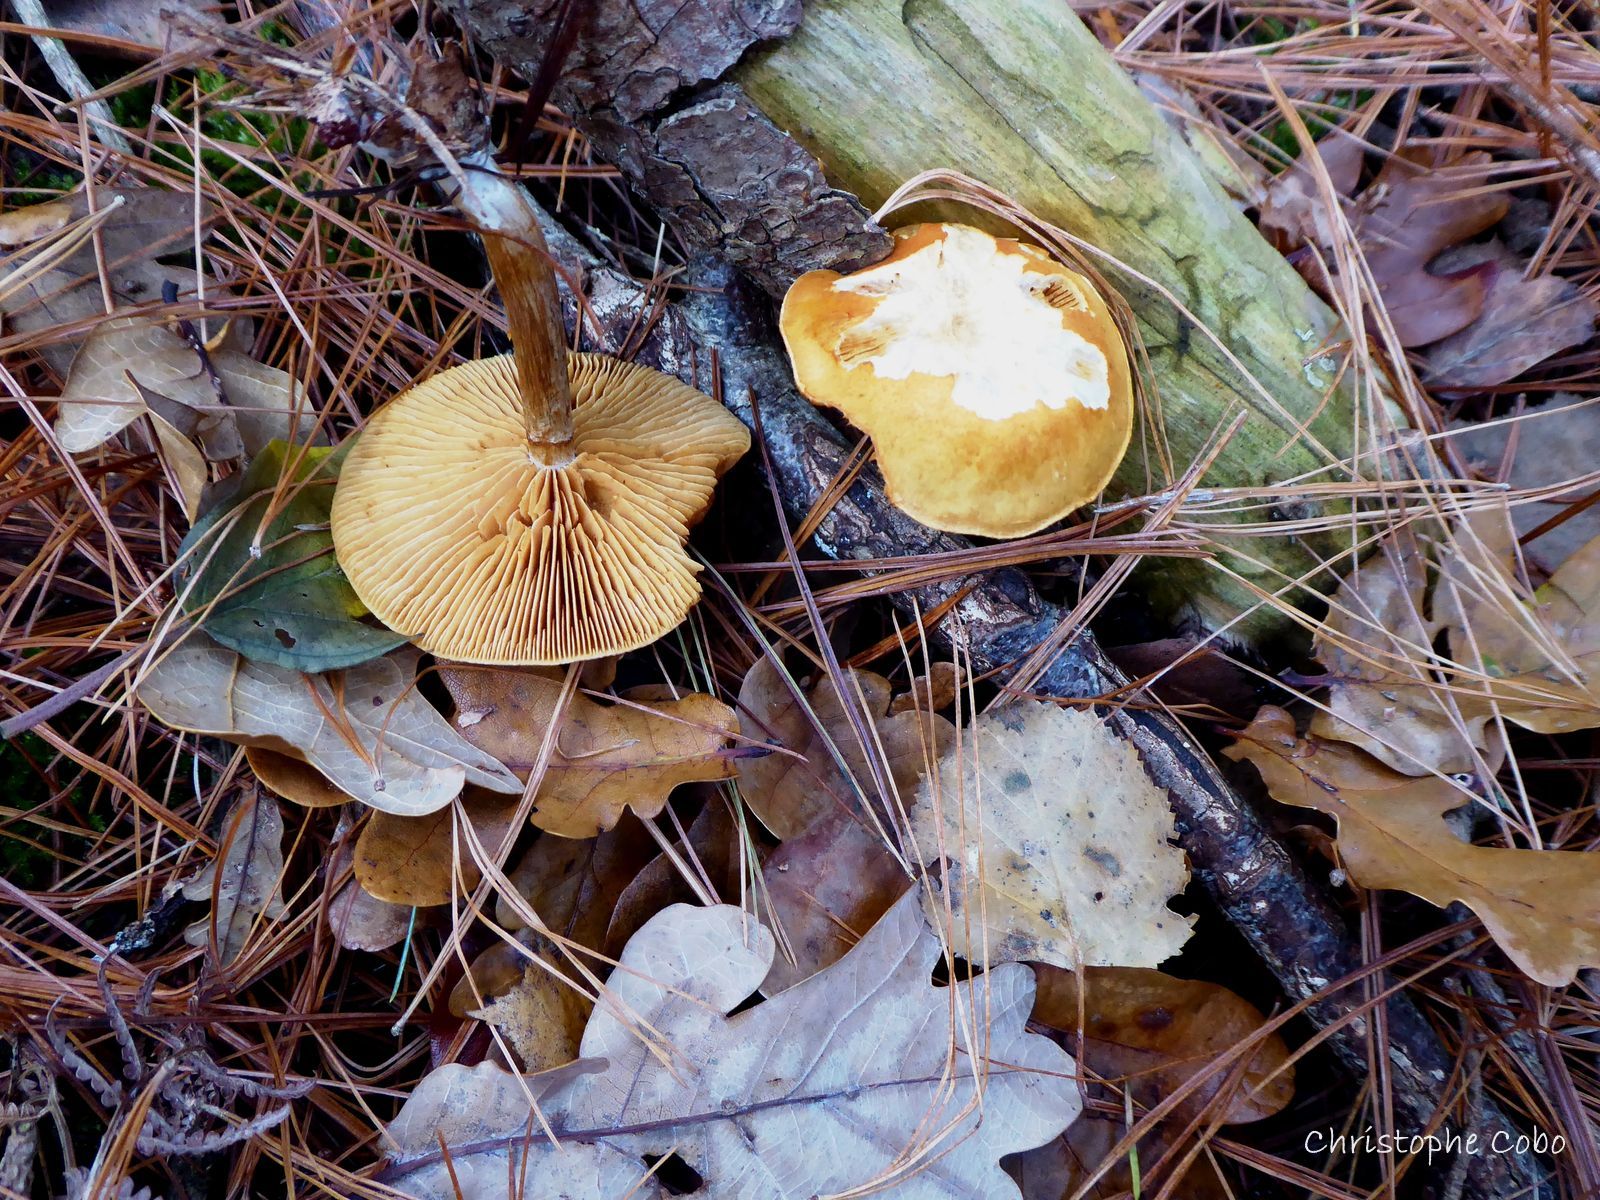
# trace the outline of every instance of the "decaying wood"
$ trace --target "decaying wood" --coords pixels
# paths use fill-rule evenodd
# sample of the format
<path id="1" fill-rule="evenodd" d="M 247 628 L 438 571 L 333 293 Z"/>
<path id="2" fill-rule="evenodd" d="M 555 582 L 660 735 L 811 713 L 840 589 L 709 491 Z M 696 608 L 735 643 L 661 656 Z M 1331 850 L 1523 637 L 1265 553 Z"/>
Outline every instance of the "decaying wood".
<path id="1" fill-rule="evenodd" d="M 799 269 L 854 265 L 885 242 L 839 189 L 875 207 L 904 180 L 930 168 L 950 167 L 975 176 L 1165 287 L 1238 358 L 1253 383 L 1167 299 L 1129 275 L 1111 271 L 1138 315 L 1161 395 L 1160 410 L 1113 485 L 1132 495 L 1162 490 L 1239 407 L 1252 414 L 1204 479 L 1208 487 L 1257 487 L 1324 469 L 1332 479 L 1348 478 L 1355 422 L 1328 352 L 1343 337 L 1330 311 L 1248 221 L 1210 172 L 1066 5 L 1056 0 L 809 0 L 798 20 L 793 3 L 745 6 L 722 0 L 596 0 L 560 96 L 606 161 L 614 161 L 691 246 L 744 266 L 768 291 L 781 292 Z M 1188 559 L 1151 564 L 1145 586 L 1155 603 L 1213 629 L 1254 605 L 1255 594 L 1215 569 Z M 471 36 L 515 67 L 538 61 L 557 0 L 449 0 Z M 1268 591 L 1314 568 L 1335 546 L 1258 537 L 1229 566 Z M 747 8 L 768 14 L 764 22 L 740 18 Z"/>

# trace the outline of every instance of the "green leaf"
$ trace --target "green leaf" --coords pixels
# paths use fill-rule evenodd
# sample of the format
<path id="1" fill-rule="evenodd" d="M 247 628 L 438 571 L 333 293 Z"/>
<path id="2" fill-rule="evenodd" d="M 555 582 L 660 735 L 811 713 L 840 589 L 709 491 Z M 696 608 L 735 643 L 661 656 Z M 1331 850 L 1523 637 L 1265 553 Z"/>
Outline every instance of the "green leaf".
<path id="1" fill-rule="evenodd" d="M 200 617 L 199 626 L 220 643 L 253 660 L 309 673 L 344 669 L 375 658 L 408 641 L 407 637 L 361 619 L 368 615 L 334 557 L 328 516 L 344 448 L 296 447 L 274 440 L 256 457 L 223 497 L 201 516 L 183 542 L 180 585 L 185 611 Z"/>

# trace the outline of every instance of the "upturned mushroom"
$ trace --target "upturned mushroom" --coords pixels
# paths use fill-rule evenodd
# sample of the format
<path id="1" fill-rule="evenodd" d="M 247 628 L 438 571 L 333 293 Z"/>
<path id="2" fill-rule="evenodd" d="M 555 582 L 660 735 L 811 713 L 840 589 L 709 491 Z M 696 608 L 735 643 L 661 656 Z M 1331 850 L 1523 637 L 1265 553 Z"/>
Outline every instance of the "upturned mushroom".
<path id="1" fill-rule="evenodd" d="M 717 480 L 750 446 L 746 428 L 717 402 L 668 375 L 606 356 L 567 352 L 554 273 L 531 206 L 516 183 L 477 169 L 460 179 L 456 205 L 478 224 L 506 310 L 514 354 L 469 363 L 438 373 L 397 396 L 369 421 L 345 462 L 332 506 L 331 525 L 338 559 L 359 597 L 381 621 L 442 658 L 474 664 L 553 665 L 620 653 L 648 644 L 679 624 L 699 597 L 698 566 L 684 549 L 689 531 L 709 507 Z"/>
<path id="2" fill-rule="evenodd" d="M 1055 522 L 1097 495 L 1114 473 L 1130 441 L 1134 407 L 1127 349 L 1105 301 L 1089 281 L 1033 246 L 958 224 L 922 224 L 896 230 L 893 253 L 876 265 L 847 275 L 817 270 L 798 278 L 785 297 L 780 324 L 799 390 L 816 405 L 835 408 L 872 438 L 891 501 L 922 523 L 941 530 L 994 537 L 1025 536 Z"/>

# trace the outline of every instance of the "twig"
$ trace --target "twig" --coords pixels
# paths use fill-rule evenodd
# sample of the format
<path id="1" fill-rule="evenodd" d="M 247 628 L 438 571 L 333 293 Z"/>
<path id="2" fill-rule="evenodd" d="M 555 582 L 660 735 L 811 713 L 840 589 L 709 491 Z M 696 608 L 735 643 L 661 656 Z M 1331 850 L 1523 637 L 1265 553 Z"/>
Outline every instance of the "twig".
<path id="1" fill-rule="evenodd" d="M 132 157 L 132 148 L 103 99 L 88 99 L 95 91 L 62 40 L 44 33 L 34 33 L 33 39 L 56 81 L 70 98 L 81 102 L 97 129 L 97 137 L 101 144 L 123 155 Z M 12 0 L 12 7 L 19 21 L 36 29 L 44 30 L 56 28 L 45 11 L 43 0 Z"/>

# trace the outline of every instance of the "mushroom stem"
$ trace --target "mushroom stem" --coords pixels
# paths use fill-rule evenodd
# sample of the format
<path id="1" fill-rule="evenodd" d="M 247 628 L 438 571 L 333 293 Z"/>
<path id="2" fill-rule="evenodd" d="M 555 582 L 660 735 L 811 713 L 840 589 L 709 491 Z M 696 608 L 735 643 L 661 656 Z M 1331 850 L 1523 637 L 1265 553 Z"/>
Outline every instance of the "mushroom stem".
<path id="1" fill-rule="evenodd" d="M 567 351 L 556 280 L 548 261 L 546 244 L 535 222 L 530 225 L 531 236 L 512 238 L 485 231 L 483 237 L 486 253 L 505 308 L 530 444 L 554 450 L 566 446 L 573 438 L 572 397 L 566 361 Z"/>
<path id="2" fill-rule="evenodd" d="M 477 225 L 506 311 L 530 452 L 545 465 L 558 465 L 570 459 L 569 445 L 573 436 L 573 402 L 567 367 L 567 350 L 558 289 L 548 249 L 533 209 L 518 184 L 494 171 L 491 159 L 488 168 L 465 171 L 454 202 Z"/>

